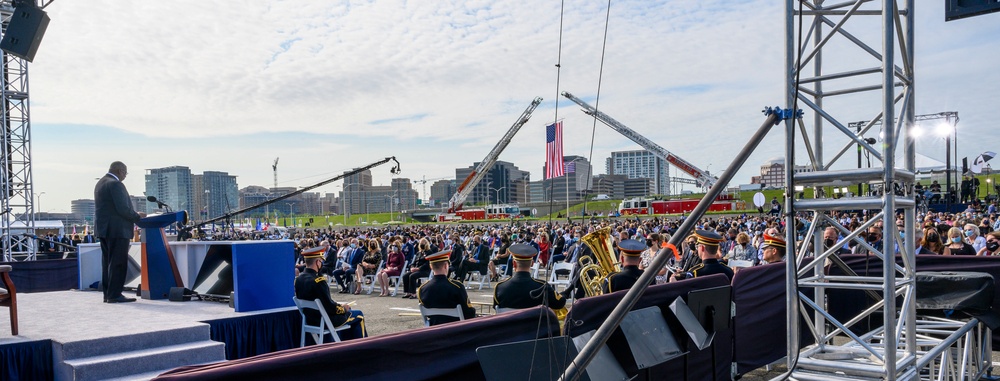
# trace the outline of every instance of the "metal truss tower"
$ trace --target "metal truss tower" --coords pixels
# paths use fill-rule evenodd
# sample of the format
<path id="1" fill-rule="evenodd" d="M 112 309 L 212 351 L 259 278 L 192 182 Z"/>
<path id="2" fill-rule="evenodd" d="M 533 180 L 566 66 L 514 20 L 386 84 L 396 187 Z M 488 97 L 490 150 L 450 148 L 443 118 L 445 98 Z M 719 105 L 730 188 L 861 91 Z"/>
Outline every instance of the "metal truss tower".
<path id="1" fill-rule="evenodd" d="M 941 379 L 971 379 L 989 365 L 988 332 L 976 323 L 919 317 L 916 312 L 914 234 L 899 235 L 896 221 L 901 221 L 906 232 L 915 232 L 915 152 L 911 129 L 914 124 L 914 0 L 857 0 L 834 2 L 819 0 L 786 0 L 786 41 L 787 105 L 803 109 L 812 119 L 786 119 L 786 152 L 785 185 L 790 196 L 785 201 L 786 240 L 790 243 L 787 272 L 788 301 L 788 378 L 799 380 L 862 379 L 884 380 Z M 839 261 L 833 252 L 849 240 L 873 253 L 872 267 L 881 267 L 878 276 L 862 276 L 847 270 L 844 276 L 828 275 L 823 268 L 827 260 Z M 837 303 L 826 292 L 839 289 L 865 291 L 875 304 L 856 316 L 838 320 L 826 308 Z M 869 220 L 852 230 L 841 224 L 834 214 L 840 210 L 871 210 Z M 830 187 L 844 187 L 864 182 L 871 191 L 851 197 L 831 198 Z M 844 154 L 856 147 L 872 157 L 872 168 L 857 168 L 840 160 L 854 156 Z M 822 248 L 822 228 L 833 226 L 843 238 L 829 249 L 812 253 L 810 247 Z M 860 236 L 879 221 L 883 226 L 883 248 L 875 248 Z M 876 329 L 864 334 L 855 334 L 848 327 L 869 318 Z M 808 331 L 816 343 L 799 351 L 802 331 Z M 815 199 L 795 199 L 804 187 L 814 187 Z M 795 173 L 796 159 L 810 164 L 812 172 Z M 868 120 L 860 129 L 850 128 L 846 120 Z M 880 134 L 879 146 L 865 139 Z M 834 147 L 833 155 L 827 155 L 823 148 Z"/>
<path id="2" fill-rule="evenodd" d="M 28 62 L 2 51 L 0 55 L 0 100 L 2 107 L 0 118 L 2 122 L 2 155 L 0 159 L 0 216 L 0 244 L 3 248 L 3 261 L 35 260 L 35 240 L 30 236 L 34 235 L 35 217 L 31 157 L 28 76 Z M 0 19 L 2 23 L 1 37 L 5 34 L 14 10 L 11 1 L 1 1 L 0 6 Z M 13 226 L 24 230 L 24 234 L 13 234 L 11 228 Z"/>

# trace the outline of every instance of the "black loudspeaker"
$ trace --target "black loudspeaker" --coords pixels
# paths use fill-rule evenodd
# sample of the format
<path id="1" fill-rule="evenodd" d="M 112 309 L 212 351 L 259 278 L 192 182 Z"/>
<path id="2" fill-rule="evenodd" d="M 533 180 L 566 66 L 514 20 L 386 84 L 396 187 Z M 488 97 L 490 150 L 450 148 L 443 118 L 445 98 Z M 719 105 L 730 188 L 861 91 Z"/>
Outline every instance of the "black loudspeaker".
<path id="1" fill-rule="evenodd" d="M 969 174 L 968 160 L 967 157 L 963 157 L 962 160 L 962 175 Z"/>
<path id="2" fill-rule="evenodd" d="M 50 19 L 43 10 L 35 6 L 34 1 L 22 1 L 14 10 L 7 28 L 0 43 L 0 49 L 12 55 L 31 62 L 34 58 Z"/>
<path id="3" fill-rule="evenodd" d="M 183 287 L 171 287 L 169 291 L 168 299 L 173 302 L 186 301 L 191 301 L 191 291 L 186 289 Z"/>

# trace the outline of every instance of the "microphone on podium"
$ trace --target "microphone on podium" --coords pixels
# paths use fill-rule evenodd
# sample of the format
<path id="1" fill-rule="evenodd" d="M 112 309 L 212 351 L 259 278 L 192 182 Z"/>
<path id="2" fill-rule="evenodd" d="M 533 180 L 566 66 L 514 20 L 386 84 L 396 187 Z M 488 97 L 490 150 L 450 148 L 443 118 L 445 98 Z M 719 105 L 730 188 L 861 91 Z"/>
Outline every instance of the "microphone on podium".
<path id="1" fill-rule="evenodd" d="M 155 196 L 147 196 L 146 199 L 150 202 L 155 202 L 158 206 L 160 208 L 166 209 L 167 211 L 171 210 L 170 206 L 164 203 L 159 201 Z"/>

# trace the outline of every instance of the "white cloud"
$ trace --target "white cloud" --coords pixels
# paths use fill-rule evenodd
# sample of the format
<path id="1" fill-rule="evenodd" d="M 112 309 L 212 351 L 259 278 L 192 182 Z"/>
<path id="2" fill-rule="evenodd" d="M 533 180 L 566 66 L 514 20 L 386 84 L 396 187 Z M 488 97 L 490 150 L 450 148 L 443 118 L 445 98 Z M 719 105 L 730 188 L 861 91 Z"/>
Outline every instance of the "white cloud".
<path id="1" fill-rule="evenodd" d="M 186 164 L 196 171 L 220 170 L 239 175 L 240 186 L 271 183 L 270 161 L 280 156 L 279 181 L 309 178 L 366 164 L 392 154 L 402 160 L 405 178 L 454 176 L 454 169 L 481 160 L 536 95 L 546 99 L 501 157 L 540 177 L 543 159 L 542 126 L 554 119 L 561 3 L 520 0 L 494 1 L 205 2 L 189 0 L 165 2 L 95 1 L 56 2 L 46 9 L 53 18 L 30 73 L 33 125 L 105 126 L 130 132 L 126 145 L 102 128 L 71 141 L 40 133 L 35 141 L 35 183 L 52 201 L 91 197 L 89 189 L 53 190 L 65 182 L 88 183 L 112 160 L 130 160 L 132 169 Z M 559 87 L 593 103 L 600 75 L 600 109 L 681 157 L 714 172 L 723 169 L 762 121 L 762 106 L 783 104 L 784 36 L 782 3 L 771 1 L 613 1 L 602 77 L 600 72 L 606 2 L 566 1 Z M 998 48 L 996 14 L 944 24 L 941 8 L 920 5 L 917 29 L 918 114 L 955 109 L 962 113 L 959 140 L 966 155 L 998 149 L 993 127 Z M 567 120 L 566 154 L 589 155 L 593 122 L 566 99 L 559 99 L 559 117 Z M 639 149 L 634 143 L 597 123 L 593 161 L 598 174 L 611 150 Z M 760 161 L 782 154 L 783 133 L 775 129 L 736 178 L 746 183 Z M 858 119 L 870 118 L 873 112 L 845 103 L 841 111 Z M 376 182 L 389 183 L 388 169 L 374 171 Z M 131 192 L 141 194 L 141 181 L 131 178 Z M 841 68 L 828 56 L 825 71 Z M 828 152 L 844 143 L 832 138 Z"/>

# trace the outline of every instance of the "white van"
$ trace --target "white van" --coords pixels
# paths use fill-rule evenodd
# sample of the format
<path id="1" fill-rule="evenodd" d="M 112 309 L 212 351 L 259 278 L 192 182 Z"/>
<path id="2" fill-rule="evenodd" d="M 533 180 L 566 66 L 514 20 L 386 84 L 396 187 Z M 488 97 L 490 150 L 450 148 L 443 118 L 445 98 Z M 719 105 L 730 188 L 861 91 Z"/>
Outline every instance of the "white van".
<path id="1" fill-rule="evenodd" d="M 595 196 L 594 200 L 608 200 L 610 199 L 609 195 L 605 194 L 597 194 L 599 195 Z"/>

